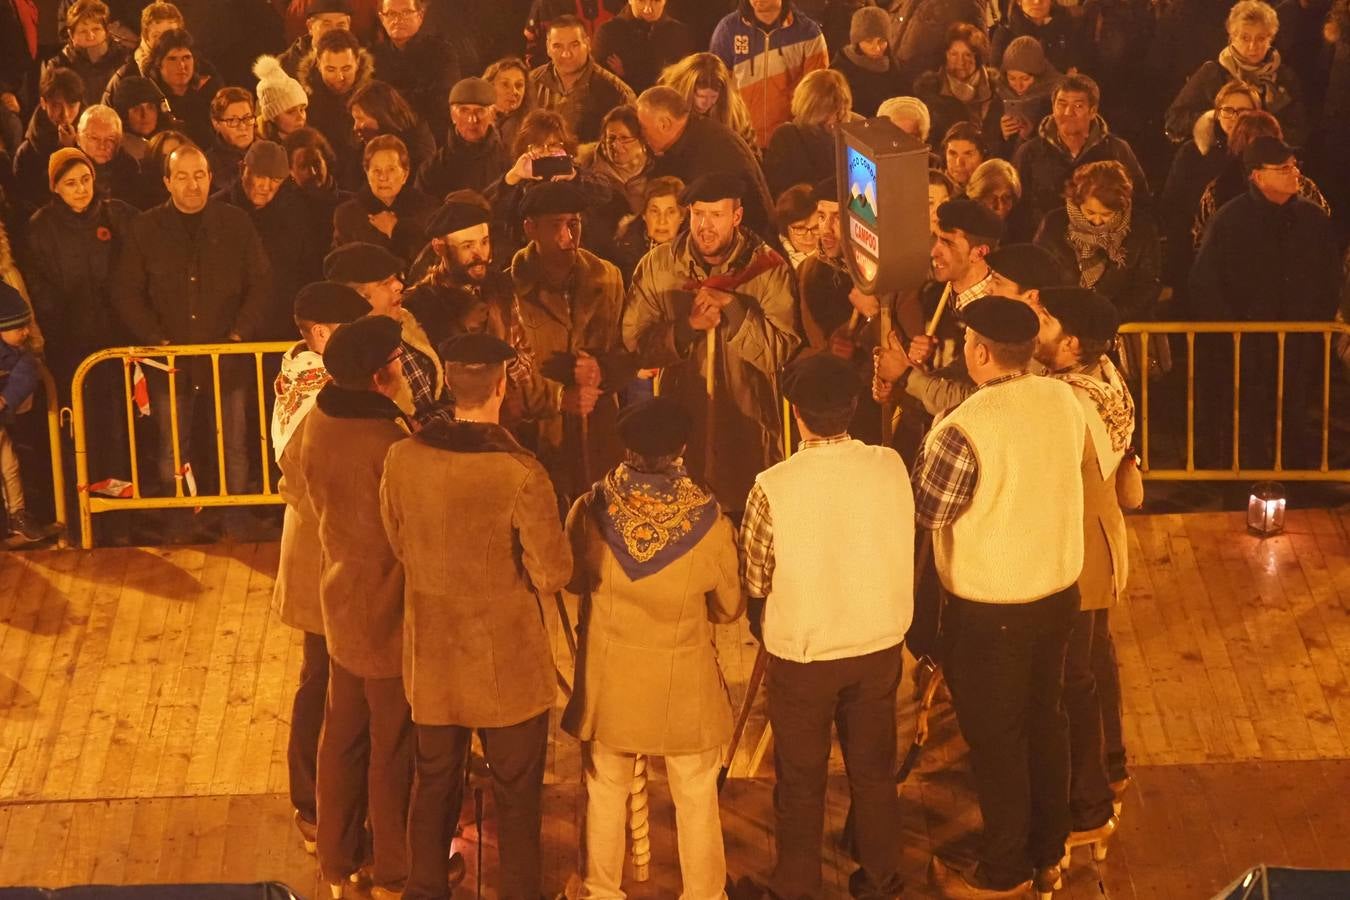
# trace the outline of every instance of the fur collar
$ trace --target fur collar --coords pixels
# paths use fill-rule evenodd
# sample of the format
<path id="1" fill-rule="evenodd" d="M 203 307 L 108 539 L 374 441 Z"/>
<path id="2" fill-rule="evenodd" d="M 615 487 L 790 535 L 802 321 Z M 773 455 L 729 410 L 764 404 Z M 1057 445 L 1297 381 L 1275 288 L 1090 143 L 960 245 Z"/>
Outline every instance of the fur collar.
<path id="1" fill-rule="evenodd" d="M 336 383 L 330 382 L 320 389 L 316 401 L 319 409 L 329 416 L 345 419 L 378 419 L 391 420 L 402 423 L 404 418 L 403 414 L 394 402 L 384 395 L 369 390 L 353 390 L 340 387 Z"/>
<path id="2" fill-rule="evenodd" d="M 1197 149 L 1202 156 L 1208 156 L 1213 149 L 1223 150 L 1226 145 L 1226 141 L 1216 120 L 1214 110 L 1208 110 L 1199 117 L 1193 127 L 1193 138 Z"/>
<path id="3" fill-rule="evenodd" d="M 503 453 L 532 460 L 534 455 L 518 443 L 508 430 L 496 423 L 484 423 L 453 420 L 436 419 L 429 422 L 416 433 L 415 439 L 435 448 L 458 453 Z"/>

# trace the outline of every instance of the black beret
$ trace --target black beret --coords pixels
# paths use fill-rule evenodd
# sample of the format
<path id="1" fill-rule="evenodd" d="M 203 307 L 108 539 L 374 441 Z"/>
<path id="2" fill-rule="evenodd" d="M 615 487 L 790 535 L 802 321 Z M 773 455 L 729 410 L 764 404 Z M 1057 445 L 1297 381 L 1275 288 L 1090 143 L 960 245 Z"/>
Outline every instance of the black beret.
<path id="1" fill-rule="evenodd" d="M 299 291 L 294 301 L 293 308 L 294 318 L 304 321 L 325 324 L 347 324 L 370 313 L 370 305 L 359 293 L 347 285 L 329 281 L 321 281 L 308 284 Z"/>
<path id="2" fill-rule="evenodd" d="M 374 373 L 386 365 L 401 342 L 401 324 L 386 316 L 368 315 L 337 329 L 329 340 L 323 354 L 325 368 L 340 386 L 356 386 L 368 381 Z"/>
<path id="3" fill-rule="evenodd" d="M 938 228 L 945 231 L 960 230 L 966 234 L 969 242 L 973 245 L 988 241 L 996 242 L 1002 238 L 1004 227 L 1002 220 L 993 212 L 978 202 L 965 198 L 957 198 L 945 202 L 937 208 Z"/>
<path id="4" fill-rule="evenodd" d="M 331 251 L 324 259 L 323 273 L 326 280 L 350 284 L 367 284 L 380 282 L 392 276 L 401 274 L 404 268 L 404 262 L 388 250 L 378 245 L 361 242 L 350 242 Z"/>
<path id="5" fill-rule="evenodd" d="M 545 181 L 528 188 L 521 206 L 521 213 L 523 217 L 577 213 L 581 212 L 587 205 L 586 197 L 579 187 L 570 181 Z"/>
<path id="6" fill-rule="evenodd" d="M 626 449 L 648 457 L 664 456 L 679 453 L 687 443 L 692 424 L 691 416 L 679 403 L 666 397 L 654 397 L 624 407 L 617 416 L 617 426 L 622 443 Z"/>
<path id="7" fill-rule="evenodd" d="M 966 325 L 980 335 L 994 342 L 1012 344 L 1033 340 L 1039 332 L 1039 318 L 1028 303 L 1002 297 L 988 296 L 974 300 L 960 312 Z"/>
<path id="8" fill-rule="evenodd" d="M 1069 280 L 1063 267 L 1052 253 L 1037 245 L 1028 243 L 1002 245 L 987 255 L 985 260 L 990 269 L 1016 284 L 1024 291 L 1068 285 Z"/>
<path id="9" fill-rule="evenodd" d="M 1119 324 L 1119 317 L 1115 305 L 1103 295 L 1093 290 L 1079 287 L 1059 287 L 1040 291 L 1040 302 L 1045 311 L 1060 322 L 1065 334 L 1083 339 L 1108 342 L 1116 337 Z"/>
<path id="10" fill-rule="evenodd" d="M 1263 135 L 1253 140 L 1244 150 L 1242 156 L 1242 161 L 1246 170 L 1251 171 L 1267 166 L 1279 166 L 1295 156 L 1295 151 L 1278 137 Z"/>
<path id="11" fill-rule="evenodd" d="M 791 403 L 809 412 L 825 413 L 844 409 L 858 397 L 862 387 L 859 377 L 852 364 L 830 353 L 820 353 L 798 360 L 787 367 L 782 378 L 783 393 Z"/>
<path id="12" fill-rule="evenodd" d="M 686 186 L 679 199 L 681 204 L 686 206 L 695 202 L 715 202 L 726 199 L 742 200 L 746 188 L 744 179 L 740 175 L 729 172 L 717 171 L 698 176 Z"/>
<path id="13" fill-rule="evenodd" d="M 812 190 L 812 197 L 815 202 L 839 202 L 837 179 L 832 176 L 815 184 Z"/>
<path id="14" fill-rule="evenodd" d="M 468 333 L 448 338 L 439 345 L 438 351 L 444 363 L 479 364 L 485 365 L 505 362 L 515 358 L 516 354 L 510 345 L 496 337 L 486 333 Z"/>
<path id="15" fill-rule="evenodd" d="M 428 222 L 426 232 L 430 236 L 441 237 L 482 224 L 487 224 L 490 219 L 488 210 L 480 205 L 458 201 L 446 201 L 433 215 Z"/>

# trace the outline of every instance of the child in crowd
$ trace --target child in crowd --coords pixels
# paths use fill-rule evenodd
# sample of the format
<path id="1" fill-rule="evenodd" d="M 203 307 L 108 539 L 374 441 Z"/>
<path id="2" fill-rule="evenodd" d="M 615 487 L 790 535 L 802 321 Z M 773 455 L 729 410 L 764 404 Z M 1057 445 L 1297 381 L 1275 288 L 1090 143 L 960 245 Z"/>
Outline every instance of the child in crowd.
<path id="1" fill-rule="evenodd" d="M 38 362 L 29 345 L 32 313 L 25 299 L 12 287 L 0 281 L 0 478 L 7 515 L 7 533 L 9 538 L 28 543 L 40 541 L 48 536 L 49 530 L 27 513 L 18 455 L 8 429 L 18 414 L 27 411 L 40 381 Z"/>

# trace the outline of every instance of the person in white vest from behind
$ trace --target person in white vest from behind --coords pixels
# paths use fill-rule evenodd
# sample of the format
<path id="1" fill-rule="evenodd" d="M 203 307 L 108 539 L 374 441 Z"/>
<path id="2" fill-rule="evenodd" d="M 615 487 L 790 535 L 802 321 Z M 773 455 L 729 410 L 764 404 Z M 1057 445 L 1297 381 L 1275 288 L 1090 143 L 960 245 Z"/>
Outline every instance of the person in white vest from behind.
<path id="1" fill-rule="evenodd" d="M 1061 381 L 1028 374 L 1040 323 L 1027 303 L 988 296 L 966 306 L 965 361 L 978 390 L 943 418 L 928 435 L 914 465 L 915 504 L 918 526 L 932 530 L 936 567 L 949 599 L 944 625 L 950 642 L 943 661 L 959 726 L 968 744 L 984 828 L 976 866 L 964 867 L 935 856 L 929 874 L 943 897 L 1002 897 L 1031 886 L 1048 896 L 1059 877 L 1058 865 L 1070 827 L 1068 803 L 1068 727 L 1063 705 L 1063 676 L 1068 636 L 1079 608 L 1078 579 L 1083 566 L 1083 490 L 1080 466 L 1090 447 L 1084 415 L 1072 388 Z"/>
<path id="2" fill-rule="evenodd" d="M 886 900 L 899 896 L 899 809 L 895 785 L 896 730 L 895 704 L 902 664 L 901 647 L 913 613 L 913 497 L 906 467 L 894 449 L 863 444 L 846 433 L 864 385 L 851 364 L 830 354 L 820 354 L 798 361 L 786 370 L 782 384 L 803 438 L 797 454 L 759 474 L 748 498 L 741 534 L 744 585 L 752 610 L 762 614 L 762 641 L 767 652 L 768 717 L 775 736 L 775 824 L 776 862 L 769 887 L 775 897 L 793 898 L 822 896 L 821 860 L 826 779 L 833 724 L 838 723 L 855 818 L 856 856 L 862 866 L 849 879 L 852 897 Z"/>

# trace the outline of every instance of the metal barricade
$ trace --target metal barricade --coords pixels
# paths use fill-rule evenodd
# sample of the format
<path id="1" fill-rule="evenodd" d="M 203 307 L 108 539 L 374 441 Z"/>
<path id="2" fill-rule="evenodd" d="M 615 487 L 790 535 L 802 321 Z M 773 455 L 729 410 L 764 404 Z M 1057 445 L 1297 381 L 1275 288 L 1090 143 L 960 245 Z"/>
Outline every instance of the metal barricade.
<path id="1" fill-rule="evenodd" d="M 46 402 L 46 412 L 54 507 L 54 523 L 60 529 L 57 535 L 58 547 L 69 547 L 68 514 L 66 492 L 66 482 L 61 435 L 61 410 L 55 381 L 46 366 L 42 364 L 39 368 Z"/>
<path id="2" fill-rule="evenodd" d="M 96 352 L 85 359 L 76 370 L 72 383 L 72 417 L 82 548 L 93 547 L 92 524 L 94 514 L 120 510 L 216 507 L 277 504 L 284 502 L 272 483 L 272 452 L 270 444 L 270 377 L 263 372 L 263 356 L 284 354 L 295 342 L 233 343 L 110 348 Z M 137 450 L 135 421 L 137 416 L 133 376 L 134 365 L 141 360 L 164 364 L 168 376 L 178 373 L 180 360 L 209 357 L 214 416 L 216 464 L 219 480 L 219 492 L 208 496 L 185 493 L 185 461 L 182 454 L 184 428 L 193 426 L 179 422 L 178 405 L 179 378 L 168 377 L 168 423 L 172 438 L 174 489 L 173 496 L 146 497 L 141 493 L 141 466 Z M 119 359 L 123 371 L 131 497 L 119 498 L 96 496 L 89 491 L 89 459 L 86 420 L 85 381 L 95 365 Z M 220 377 L 221 357 L 254 356 L 262 491 L 258 493 L 230 494 L 228 488 Z M 151 415 L 162 416 L 162 410 L 151 409 Z"/>
<path id="3" fill-rule="evenodd" d="M 1138 445 L 1142 459 L 1141 471 L 1145 478 L 1162 481 L 1209 481 L 1277 479 L 1287 481 L 1326 482 L 1350 482 L 1350 468 L 1331 468 L 1332 388 L 1338 362 L 1332 351 L 1338 340 L 1350 340 L 1350 325 L 1338 322 L 1139 322 L 1122 325 L 1120 333 L 1140 335 L 1142 361 L 1139 370 L 1149 372 L 1149 339 L 1151 335 L 1183 335 L 1185 339 L 1185 462 L 1182 468 L 1153 467 L 1152 394 L 1161 388 L 1145 376 L 1138 387 L 1139 423 Z M 1231 464 L 1221 468 L 1199 468 L 1196 464 L 1196 347 L 1198 335 L 1230 336 L 1232 357 Z M 1283 450 L 1286 412 L 1286 346 L 1289 335 L 1321 335 L 1321 425 L 1319 462 L 1317 467 L 1286 467 Z M 1243 389 L 1252 387 L 1249 373 L 1246 383 L 1243 377 L 1243 337 L 1253 335 L 1274 337 L 1276 345 L 1275 390 L 1273 468 L 1247 468 L 1242 465 L 1241 431 Z"/>

